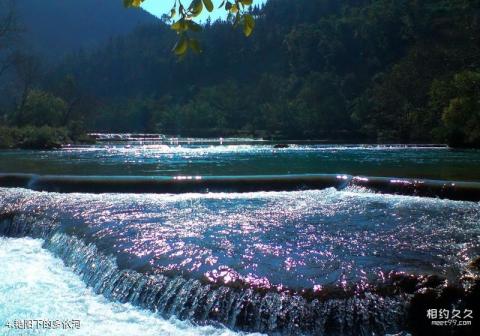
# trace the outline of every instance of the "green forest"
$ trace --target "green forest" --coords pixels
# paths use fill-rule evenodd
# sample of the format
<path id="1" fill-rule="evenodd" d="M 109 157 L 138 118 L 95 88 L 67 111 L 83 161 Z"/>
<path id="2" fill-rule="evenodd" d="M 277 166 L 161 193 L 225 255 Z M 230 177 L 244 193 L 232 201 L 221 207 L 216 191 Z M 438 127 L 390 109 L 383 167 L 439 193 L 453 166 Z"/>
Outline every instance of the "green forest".
<path id="1" fill-rule="evenodd" d="M 480 147 L 480 0 L 269 0 L 264 7 L 251 7 L 250 14 L 255 20 L 255 29 L 249 38 L 227 21 L 207 22 L 195 36 L 203 51 L 179 58 L 171 50 L 178 36 L 170 26 L 170 18 L 166 16 L 156 23 L 144 25 L 127 35 L 113 36 L 100 47 L 81 50 L 52 63 L 25 52 L 0 47 L 1 60 L 10 59 L 12 66 L 3 74 L 4 98 L 1 102 L 2 127 L 0 141 L 4 147 L 12 146 L 20 139 L 24 147 L 34 147 L 36 142 L 54 144 L 60 142 L 85 140 L 83 132 L 154 132 L 183 136 L 251 136 L 269 139 L 312 139 L 339 142 L 403 143 L 445 143 L 459 147 Z"/>

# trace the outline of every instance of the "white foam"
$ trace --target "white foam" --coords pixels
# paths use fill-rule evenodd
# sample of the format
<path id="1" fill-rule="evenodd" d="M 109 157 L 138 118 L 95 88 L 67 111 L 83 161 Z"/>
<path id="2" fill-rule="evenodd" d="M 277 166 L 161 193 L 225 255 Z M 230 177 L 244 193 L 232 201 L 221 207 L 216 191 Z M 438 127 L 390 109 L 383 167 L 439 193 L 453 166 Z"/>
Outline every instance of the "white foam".
<path id="1" fill-rule="evenodd" d="M 108 335 L 119 336 L 143 336 L 196 335 L 225 336 L 242 335 L 226 329 L 222 329 L 206 326 L 201 327 L 172 318 L 168 320 L 163 319 L 150 312 L 137 309 L 129 304 L 112 303 L 101 296 L 95 294 L 68 268 L 61 261 L 42 248 L 42 241 L 28 238 L 15 239 L 9 238 L 0 238 L 0 335 L 71 335 L 94 336 Z M 31 330 L 19 330 L 6 326 L 9 322 L 13 325 L 15 320 L 32 320 L 30 319 L 69 320 L 80 320 L 80 330 L 45 330 L 41 329 Z"/>

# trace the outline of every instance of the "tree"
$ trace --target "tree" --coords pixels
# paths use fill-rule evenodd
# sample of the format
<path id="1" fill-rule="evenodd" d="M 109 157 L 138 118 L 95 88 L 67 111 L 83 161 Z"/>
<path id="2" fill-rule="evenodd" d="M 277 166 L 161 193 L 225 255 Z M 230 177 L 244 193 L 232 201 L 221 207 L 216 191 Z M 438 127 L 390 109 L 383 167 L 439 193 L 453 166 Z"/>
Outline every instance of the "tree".
<path id="1" fill-rule="evenodd" d="M 442 120 L 445 126 L 447 139 L 450 144 L 460 146 L 467 146 L 480 147 L 480 72 L 466 70 L 455 75 L 450 85 L 451 97 L 447 104 L 443 109 Z"/>
<path id="2" fill-rule="evenodd" d="M 202 26 L 193 20 L 200 15 L 205 9 L 209 12 L 213 12 L 214 6 L 211 0 L 192 0 L 187 8 L 182 2 L 182 0 L 175 0 L 168 19 L 173 20 L 178 15 L 179 19 L 171 24 L 171 28 L 179 34 L 179 38 L 173 49 L 174 53 L 178 56 L 184 56 L 190 49 L 195 52 L 201 52 L 201 48 L 198 40 L 189 36 L 189 32 L 195 33 L 202 30 Z M 247 37 L 251 35 L 255 26 L 255 22 L 253 16 L 247 12 L 248 8 L 252 5 L 253 0 L 223 0 L 218 8 L 224 8 L 228 15 L 229 20 L 236 26 L 242 26 L 244 33 Z M 138 7 L 146 0 L 124 0 L 125 7 Z"/>
<path id="3" fill-rule="evenodd" d="M 12 58 L 14 41 L 17 37 L 20 32 L 19 26 L 17 20 L 14 8 L 14 3 L 10 0 L 0 0 L 0 69 L 0 77 L 2 77 L 12 65 Z"/>
<path id="4" fill-rule="evenodd" d="M 23 113 L 29 92 L 32 90 L 39 81 L 41 77 L 41 65 L 38 58 L 30 54 L 26 54 L 22 52 L 16 52 L 12 56 L 12 60 L 15 71 L 17 86 L 16 91 L 16 118 L 22 118 L 20 113 Z"/>
<path id="5" fill-rule="evenodd" d="M 67 104 L 60 98 L 54 96 L 50 93 L 38 90 L 30 90 L 26 97 L 25 103 L 17 121 L 17 125 L 28 125 L 40 127 L 43 126 L 52 126 L 57 127 L 62 125 L 62 118 L 67 108 Z"/>
<path id="6" fill-rule="evenodd" d="M 70 106 L 65 115 L 65 121 L 84 120 L 87 129 L 102 131 L 156 131 L 187 136 L 200 135 L 218 136 L 256 134 L 263 137 L 355 140 L 386 142 L 434 142 L 459 139 L 465 146 L 476 142 L 476 94 L 471 76 L 462 73 L 466 71 L 478 72 L 480 68 L 480 2 L 463 0 L 394 1 L 390 0 L 274 0 L 261 7 L 251 6 L 247 13 L 255 17 L 256 33 L 247 39 L 232 33 L 231 25 L 236 15 L 230 14 L 232 21 L 207 22 L 198 37 L 205 49 L 202 54 L 178 62 L 169 48 L 179 36 L 169 26 L 180 21 L 172 22 L 169 15 L 163 22 L 141 27 L 128 35 L 113 39 L 98 49 L 71 55 L 41 80 L 25 87 L 50 90 Z M 91 97 L 92 108 L 84 107 L 85 97 Z M 184 22 L 194 21 L 196 17 L 184 14 Z M 19 88 L 15 94 L 19 97 L 23 89 Z M 455 74 L 464 74 L 455 81 Z M 202 10 L 208 10 L 202 0 Z M 179 1 L 174 8 L 178 13 Z"/>

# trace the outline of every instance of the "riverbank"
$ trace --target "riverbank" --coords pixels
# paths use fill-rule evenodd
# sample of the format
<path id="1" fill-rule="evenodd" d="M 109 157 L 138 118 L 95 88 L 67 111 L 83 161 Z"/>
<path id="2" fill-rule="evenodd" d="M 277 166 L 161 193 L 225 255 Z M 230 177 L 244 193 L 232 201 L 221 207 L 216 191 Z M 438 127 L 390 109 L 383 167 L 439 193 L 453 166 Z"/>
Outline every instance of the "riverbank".
<path id="1" fill-rule="evenodd" d="M 85 143 L 90 144 L 95 142 L 95 140 L 89 137 L 87 134 L 63 127 L 57 128 L 47 126 L 39 127 L 26 126 L 21 128 L 15 127 L 0 127 L 0 149 L 36 149 L 41 150 L 56 149 L 69 144 L 74 144 Z"/>

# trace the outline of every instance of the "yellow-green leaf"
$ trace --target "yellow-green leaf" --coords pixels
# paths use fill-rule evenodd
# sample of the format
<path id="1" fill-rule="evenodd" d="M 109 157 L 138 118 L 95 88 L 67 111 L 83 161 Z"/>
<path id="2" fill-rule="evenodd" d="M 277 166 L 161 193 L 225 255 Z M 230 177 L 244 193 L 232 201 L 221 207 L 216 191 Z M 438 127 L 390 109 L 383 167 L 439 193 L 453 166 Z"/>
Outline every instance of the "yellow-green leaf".
<path id="1" fill-rule="evenodd" d="M 199 15 L 202 12 L 203 8 L 203 4 L 202 0 L 193 0 L 189 7 L 190 12 L 193 17 L 195 17 Z"/>
<path id="2" fill-rule="evenodd" d="M 233 4 L 230 9 L 230 12 L 233 13 L 237 13 L 239 10 L 237 4 Z"/>
<path id="3" fill-rule="evenodd" d="M 208 12 L 212 12 L 214 7 L 212 1 L 210 0 L 203 0 L 203 3 L 208 11 Z"/>
<path id="4" fill-rule="evenodd" d="M 178 56 L 181 56 L 185 54 L 188 48 L 188 41 L 183 35 L 178 42 L 176 44 L 173 49 L 174 53 Z"/>
<path id="5" fill-rule="evenodd" d="M 188 26 L 185 20 L 183 18 L 179 20 L 171 25 L 171 29 L 177 31 L 177 33 L 180 33 L 185 31 L 188 30 Z"/>
<path id="6" fill-rule="evenodd" d="M 248 14 L 245 14 L 243 17 L 244 21 L 243 30 L 246 37 L 247 35 L 247 37 L 251 35 L 254 29 L 255 25 L 255 21 L 252 15 Z"/>
<path id="7" fill-rule="evenodd" d="M 123 2 L 125 7 L 139 7 L 144 0 L 124 0 Z"/>

